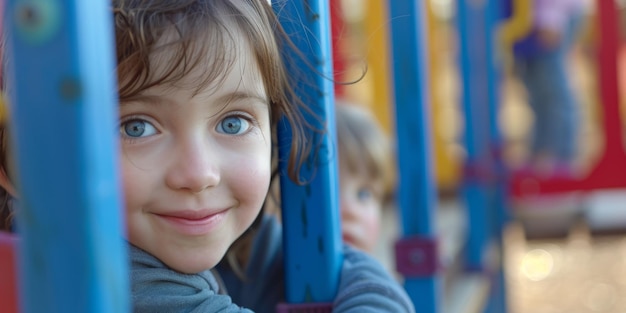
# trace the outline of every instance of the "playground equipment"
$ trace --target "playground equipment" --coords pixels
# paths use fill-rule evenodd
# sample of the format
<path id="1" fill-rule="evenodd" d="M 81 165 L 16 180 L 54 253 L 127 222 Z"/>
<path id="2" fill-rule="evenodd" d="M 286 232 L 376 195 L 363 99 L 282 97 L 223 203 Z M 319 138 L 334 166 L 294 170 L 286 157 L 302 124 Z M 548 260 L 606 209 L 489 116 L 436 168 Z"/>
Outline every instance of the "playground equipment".
<path id="1" fill-rule="evenodd" d="M 459 62 L 462 90 L 460 94 L 465 120 L 464 144 L 467 154 L 464 166 L 462 193 L 468 215 L 469 228 L 465 260 L 467 268 L 484 274 L 489 283 L 489 294 L 484 307 L 485 312 L 506 312 L 506 296 L 503 271 L 501 263 L 501 234 L 505 218 L 506 206 L 505 171 L 502 159 L 502 141 L 497 121 L 499 105 L 499 88 L 500 74 L 495 51 L 496 44 L 495 31 L 501 18 L 500 13 L 501 1 L 493 1 L 477 2 L 457 1 L 457 28 L 459 39 Z"/>
<path id="2" fill-rule="evenodd" d="M 464 183 L 467 196 L 472 203 L 466 211 L 473 216 L 471 221 L 469 239 L 464 232 L 450 250 L 447 234 L 439 234 L 436 228 L 439 205 L 435 199 L 440 177 L 436 179 L 432 172 L 431 140 L 435 141 L 435 154 L 438 148 L 436 134 L 430 139 L 426 139 L 436 131 L 431 122 L 431 113 L 440 102 L 432 95 L 435 76 L 432 61 L 439 59 L 430 43 L 436 36 L 432 33 L 433 19 L 425 24 L 426 4 L 399 4 L 389 0 L 390 15 L 386 19 L 391 26 L 393 55 L 390 61 L 376 61 L 393 65 L 395 96 L 396 129 L 400 174 L 399 198 L 404 236 L 397 245 L 397 270 L 405 276 L 405 286 L 414 299 L 420 303 L 425 311 L 440 312 L 459 309 L 451 305 L 458 290 L 470 291 L 458 296 L 473 300 L 474 306 L 462 301 L 465 310 L 490 310 L 500 313 L 504 302 L 503 277 L 498 258 L 499 232 L 502 226 L 502 218 L 497 215 L 498 210 L 503 210 L 506 187 L 502 182 L 503 175 L 490 177 L 485 182 L 478 172 L 479 167 L 467 166 L 466 173 L 472 173 Z M 491 153 L 499 143 L 499 137 L 493 121 L 472 120 L 474 124 L 488 127 L 479 136 L 482 141 L 496 144 L 487 146 L 488 166 L 496 158 Z M 468 23 L 479 26 L 469 28 L 465 35 L 469 37 L 492 38 L 490 32 L 496 28 L 495 23 L 483 29 L 481 21 L 486 14 L 479 15 L 472 11 L 466 11 L 474 19 Z M 466 77 L 480 85 L 474 89 L 481 95 L 495 93 L 495 87 L 482 88 L 495 83 L 495 74 L 475 79 L 480 73 L 470 72 Z M 491 95 L 490 102 L 483 103 L 485 110 L 496 111 L 496 95 Z M 480 61 L 488 63 L 494 72 L 495 62 L 490 60 L 491 55 L 486 53 Z M 366 20 L 367 29 L 379 29 L 385 27 L 370 20 Z M 478 49 L 491 53 L 490 39 L 485 39 L 484 45 Z M 419 262 L 414 260 L 415 264 L 407 264 L 407 255 L 419 255 Z M 493 10 L 494 2 L 478 6 L 482 11 Z M 461 258 L 460 264 L 453 264 L 461 251 L 467 251 L 468 255 Z M 437 157 L 437 167 L 447 164 Z M 489 172 L 502 171 L 501 167 L 494 166 Z M 487 254 L 495 254 L 495 258 L 482 258 Z M 455 170 L 453 166 L 447 169 L 454 174 Z M 367 33 L 365 37 L 370 39 L 373 33 Z M 468 127 L 468 131 L 471 135 L 475 130 Z"/>
<path id="3" fill-rule="evenodd" d="M 389 70 L 390 66 L 390 41 L 389 36 L 390 30 L 390 26 L 386 19 L 389 15 L 389 9 L 385 1 L 367 0 L 368 4 L 366 12 L 365 29 L 369 36 L 370 44 L 367 52 L 368 72 L 372 73 L 363 79 L 370 79 L 371 83 L 373 96 L 372 98 L 374 111 L 378 117 L 382 127 L 388 130 L 388 133 L 392 134 L 393 98 L 391 74 Z"/>
<path id="4" fill-rule="evenodd" d="M 108 27 L 105 1 L 66 1 L 62 7 L 54 7 L 55 2 L 11 0 L 8 11 L 14 26 L 21 23 L 14 37 L 14 73 L 18 87 L 14 114 L 17 130 L 18 154 L 30 156 L 20 164 L 21 186 L 27 199 L 54 192 L 54 196 L 22 203 L 29 214 L 20 217 L 19 260 L 38 260 L 44 263 L 20 262 L 20 292 L 25 312 L 76 311 L 101 312 L 126 312 L 129 308 L 122 242 L 101 242 L 116 232 L 121 233 L 116 196 L 113 192 L 115 165 L 99 157 L 115 154 L 114 139 L 100 133 L 109 150 L 99 140 L 97 147 L 85 138 L 55 136 L 54 127 L 75 129 L 97 116 L 99 122 L 112 123 L 114 102 L 108 94 L 114 87 L 101 85 L 103 77 L 110 77 L 113 57 L 99 54 L 110 53 L 110 34 L 102 35 Z M 443 312 L 443 270 L 438 251 L 442 246 L 435 232 L 436 184 L 432 170 L 430 109 L 426 8 L 424 1 L 394 1 L 388 1 L 391 28 L 398 163 L 401 172 L 399 194 L 403 235 L 396 245 L 397 268 L 404 276 L 405 287 L 421 312 Z M 305 37 L 293 38 L 301 50 L 315 61 L 316 71 L 304 71 L 312 85 L 299 86 L 316 114 L 325 118 L 328 133 L 316 138 L 315 146 L 321 151 L 321 158 L 309 161 L 319 166 L 312 184 L 307 187 L 297 187 L 285 179 L 282 183 L 283 204 L 301 209 L 284 211 L 288 304 L 280 308 L 295 310 L 317 306 L 321 310 L 328 310 L 328 302 L 333 298 L 341 262 L 336 175 L 332 81 L 324 78 L 332 77 L 328 14 L 329 6 L 327 1 L 287 1 L 275 3 L 275 10 L 302 17 L 282 20 L 288 32 L 311 35 L 315 40 Z M 464 84 L 463 105 L 467 118 L 465 144 L 468 154 L 462 185 L 470 226 L 463 259 L 463 271 L 478 278 L 481 294 L 470 297 L 478 302 L 476 311 L 506 313 L 504 281 L 500 259 L 500 233 L 504 217 L 506 188 L 500 154 L 501 145 L 496 121 L 498 73 L 493 38 L 499 0 L 457 1 L 461 70 Z M 7 309 L 17 310 L 13 255 L 17 241 L 13 235 L 0 234 L 0 260 L 9 262 L 0 264 L 0 299 Z M 41 141 L 29 142 L 29 138 L 42 138 L 50 135 L 50 147 L 57 139 L 66 147 L 72 138 L 77 147 L 70 149 L 50 149 L 59 153 L 53 167 L 44 162 L 30 169 L 23 164 L 50 157 L 29 149 L 42 148 Z M 538 189 L 528 189 L 523 181 L 514 180 L 512 192 L 515 197 L 527 197 L 530 191 L 541 194 L 568 190 L 555 188 L 555 181 L 537 181 Z M 607 131 L 607 152 L 602 160 L 614 166 L 625 160 L 622 145 L 608 145 L 622 139 L 608 136 L 619 132 Z M 624 181 L 591 173 L 607 180 L 589 179 L 587 185 L 623 187 Z M 73 180 L 42 192 L 51 183 L 40 177 L 68 177 L 68 168 L 72 169 Z M 106 177 L 107 186 L 88 184 L 96 182 L 89 171 L 95 168 Z M 97 99 L 110 101 L 106 112 L 97 112 L 89 102 Z M 610 56 L 611 37 L 604 37 L 601 62 Z M 612 107 L 606 123 L 614 130 L 617 109 Z M 76 162 L 77 151 L 83 151 L 83 157 L 95 163 Z M 617 67 L 609 62 L 601 66 L 604 74 Z M 62 279 L 69 282 L 59 288 L 60 274 L 76 273 Z M 36 10 L 24 4 L 54 4 Z M 561 182 L 560 186 L 581 187 L 583 183 Z M 41 108 L 22 105 L 22 101 L 32 104 L 47 104 Z M 76 189 L 80 195 L 106 198 L 85 199 L 76 197 Z M 280 136 L 289 135 L 288 125 L 284 124 Z M 595 171 L 606 176 L 608 164 Z M 17 71 L 24 68 L 34 68 L 45 72 Z M 88 168 L 74 168 L 78 164 L 96 164 Z M 598 1 L 610 12 L 609 1 Z M 27 93 L 35 85 L 42 93 Z M 616 96 L 602 102 L 617 104 Z M 67 251 L 69 244 L 71 253 L 59 256 L 57 251 Z M 295 70 L 312 65 L 293 64 Z M 611 93 L 618 89 L 602 83 Z M 42 128 L 25 127 L 34 123 Z M 78 207 L 67 204 L 74 199 Z M 97 77 L 99 84 L 91 82 Z"/>
<path id="5" fill-rule="evenodd" d="M 117 155 L 117 139 L 110 127 L 117 122 L 114 76 L 112 20 L 106 0 L 90 1 L 28 1 L 12 0 L 6 2 L 5 21 L 10 33 L 6 52 L 10 57 L 8 73 L 11 85 L 12 149 L 15 154 L 17 179 L 20 195 L 17 225 L 19 240 L 3 240 L 3 260 L 11 257 L 11 250 L 18 241 L 17 257 L 20 301 L 22 312 L 126 312 L 130 309 L 127 254 L 121 236 L 122 232 L 117 163 L 112 155 Z M 18 307 L 13 298 L 1 309 Z M 16 268 L 1 268 L 6 274 Z M 0 290 L 4 297 L 6 290 Z"/>
<path id="6" fill-rule="evenodd" d="M 420 303 L 420 308 L 425 312 L 438 312 L 442 304 L 442 277 L 439 269 L 437 249 L 437 240 L 434 227 L 434 216 L 437 203 L 432 173 L 431 139 L 429 118 L 430 118 L 426 60 L 427 54 L 424 19 L 426 11 L 424 1 L 389 1 L 392 24 L 393 64 L 396 116 L 396 131 L 398 146 L 398 166 L 400 173 L 398 192 L 399 205 L 403 236 L 396 244 L 396 262 L 398 271 L 405 276 L 405 287 L 414 303 Z"/>
<path id="7" fill-rule="evenodd" d="M 289 303 L 280 307 L 281 312 L 306 312 L 314 309 L 328 311 L 337 289 L 342 261 L 339 217 L 336 148 L 336 136 L 334 112 L 334 85 L 328 78 L 333 77 L 329 13 L 329 2 L 322 0 L 313 1 L 290 1 L 273 3 L 275 11 L 280 13 L 281 23 L 287 33 L 304 34 L 291 39 L 312 64 L 308 64 L 303 61 L 288 65 L 288 69 L 305 75 L 304 83 L 296 87 L 315 116 L 307 112 L 303 112 L 308 122 L 320 129 L 327 130 L 322 134 L 313 134 L 314 141 L 312 145 L 317 151 L 310 156 L 307 164 L 301 171 L 305 180 L 311 180 L 307 186 L 298 186 L 287 178 L 287 164 L 281 161 L 280 167 L 282 172 L 281 187 L 282 214 L 284 229 L 283 235 L 285 256 L 286 298 Z M 289 148 L 289 141 L 283 140 L 279 147 L 280 160 L 288 160 Z M 278 132 L 279 138 L 290 138 L 290 125 L 283 125 Z M 316 70 L 302 71 L 314 64 Z"/>
<path id="8" fill-rule="evenodd" d="M 349 18 L 346 11 L 355 9 L 340 0 L 330 0 L 333 38 L 333 58 L 335 86 L 335 93 L 337 97 L 369 107 L 373 112 L 381 126 L 387 134 L 391 135 L 393 124 L 391 116 L 393 112 L 393 101 L 391 92 L 392 82 L 390 78 L 389 35 L 388 9 L 386 1 L 371 0 L 361 1 L 357 4 L 362 7 L 356 11 L 361 13 Z M 362 49 L 355 48 L 354 46 L 362 47 Z M 358 81 L 355 85 L 350 83 Z"/>
<path id="9" fill-rule="evenodd" d="M 336 94 L 340 97 L 344 97 L 371 108 L 381 125 L 389 135 L 393 135 L 394 119 L 390 116 L 394 113 L 393 92 L 393 82 L 390 69 L 393 62 L 389 55 L 391 47 L 389 36 L 391 32 L 390 27 L 392 23 L 389 18 L 388 1 L 368 0 L 357 2 L 364 7 L 357 10 L 365 14 L 357 21 L 344 21 L 343 16 L 347 14 L 341 10 L 353 9 L 340 5 L 342 1 L 331 0 L 335 79 L 340 82 L 355 80 L 364 69 L 363 59 L 367 63 L 366 74 L 356 85 L 335 84 Z M 457 106 L 450 94 L 452 79 L 446 79 L 445 75 L 452 76 L 450 63 L 454 63 L 440 49 L 446 45 L 449 40 L 447 22 L 439 19 L 432 12 L 432 1 L 425 1 L 427 9 L 427 18 L 428 60 L 427 65 L 432 69 L 428 71 L 429 90 L 432 112 L 432 130 L 435 158 L 435 174 L 438 191 L 452 195 L 458 187 L 461 177 L 461 153 L 450 134 L 456 132 L 458 123 L 451 124 L 447 117 L 453 116 Z M 342 48 L 346 46 L 359 46 L 363 48 L 358 50 Z"/>
<path id="10" fill-rule="evenodd" d="M 331 36 L 332 46 L 333 76 L 337 82 L 342 82 L 346 67 L 344 56 L 341 50 L 341 42 L 344 34 L 345 26 L 342 15 L 341 1 L 335 0 L 329 0 Z M 342 83 L 335 83 L 334 89 L 337 96 L 343 96 L 344 92 Z"/>
<path id="11" fill-rule="evenodd" d="M 532 19 L 533 1 L 517 0 L 509 0 L 502 3 L 509 8 L 504 8 L 505 11 L 512 11 L 504 14 L 510 14 L 510 16 L 499 28 L 498 38 L 500 45 L 499 51 L 502 53 L 502 60 L 504 69 L 507 73 L 511 73 L 513 69 L 513 49 L 514 43 L 525 37 L 532 30 Z"/>
<path id="12" fill-rule="evenodd" d="M 450 123 L 450 116 L 445 116 L 444 114 L 456 108 L 457 101 L 452 100 L 449 96 L 450 87 L 450 81 L 446 81 L 443 76 L 445 74 L 445 54 L 440 53 L 444 42 L 449 39 L 444 30 L 444 22 L 438 20 L 433 12 L 432 1 L 426 1 L 427 5 L 428 52 L 429 66 L 430 66 L 429 75 L 433 127 L 432 131 L 435 162 L 437 187 L 441 193 L 455 193 L 459 188 L 462 176 L 462 158 L 458 152 L 456 154 L 451 151 L 452 142 L 457 139 L 444 134 L 444 128 L 448 130 L 458 127 L 458 124 Z"/>
<path id="13" fill-rule="evenodd" d="M 18 282 L 16 270 L 16 261 L 15 248 L 17 244 L 17 240 L 16 236 L 0 232 L 0 270 L 0 296 L 0 302 L 4 310 L 9 313 L 19 312 L 18 300 L 18 292 L 16 287 Z"/>

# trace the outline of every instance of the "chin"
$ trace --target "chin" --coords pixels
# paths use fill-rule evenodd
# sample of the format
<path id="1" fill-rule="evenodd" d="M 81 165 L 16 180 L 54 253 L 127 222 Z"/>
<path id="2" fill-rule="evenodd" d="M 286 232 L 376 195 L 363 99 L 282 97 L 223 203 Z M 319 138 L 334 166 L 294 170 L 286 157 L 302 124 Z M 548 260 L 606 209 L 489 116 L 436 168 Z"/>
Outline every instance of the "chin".
<path id="1" fill-rule="evenodd" d="M 224 254 L 215 254 L 215 249 L 208 251 L 206 249 L 190 251 L 181 250 L 171 251 L 166 254 L 155 256 L 170 268 L 178 272 L 186 274 L 194 274 L 214 268 L 221 260 Z"/>
<path id="2" fill-rule="evenodd" d="M 166 263 L 167 266 L 173 269 L 178 272 L 185 274 L 196 274 L 204 271 L 209 270 L 216 266 L 219 262 L 219 260 L 213 262 L 210 260 L 206 259 L 199 262 L 190 262 L 186 259 L 185 262 L 175 262 L 171 264 Z"/>

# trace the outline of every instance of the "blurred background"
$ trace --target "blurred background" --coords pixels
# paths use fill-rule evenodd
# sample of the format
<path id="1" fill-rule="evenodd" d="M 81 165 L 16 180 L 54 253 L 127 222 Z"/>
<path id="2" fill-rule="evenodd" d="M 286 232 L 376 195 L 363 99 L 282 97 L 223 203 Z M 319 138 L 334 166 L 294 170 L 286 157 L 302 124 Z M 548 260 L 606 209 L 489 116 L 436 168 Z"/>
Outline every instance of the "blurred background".
<path id="1" fill-rule="evenodd" d="M 572 47 L 565 55 L 568 73 L 576 101 L 576 110 L 580 113 L 574 127 L 576 147 L 571 176 L 563 179 L 578 181 L 577 185 L 562 184 L 549 194 L 510 193 L 502 235 L 502 262 L 508 311 L 513 313 L 562 312 L 626 312 L 626 212 L 626 189 L 620 179 L 626 172 L 615 167 L 622 158 L 607 158 L 607 145 L 618 146 L 620 157 L 624 144 L 610 138 L 623 138 L 625 113 L 623 99 L 626 52 L 624 37 L 626 33 L 626 0 L 599 0 L 588 2 Z M 438 198 L 436 219 L 441 261 L 449 265 L 444 274 L 445 312 L 472 312 L 472 307 L 481 307 L 481 297 L 488 293 L 480 282 L 463 282 L 461 270 L 454 270 L 472 225 L 468 220 L 467 201 L 461 192 L 466 176 L 467 151 L 464 147 L 465 117 L 461 96 L 463 85 L 461 74 L 458 0 L 427 0 L 428 18 L 428 67 L 434 167 Z M 386 2 L 382 0 L 339 0 L 334 5 L 342 24 L 334 23 L 336 35 L 334 41 L 337 81 L 357 83 L 336 86 L 338 95 L 371 108 L 389 136 L 394 137 L 394 118 L 389 36 L 390 28 Z M 501 137 L 500 154 L 507 170 L 508 183 L 546 186 L 561 179 L 540 173 L 521 174 L 530 157 L 530 143 L 536 116 L 529 104 L 529 94 L 516 70 L 507 70 L 506 61 L 499 51 L 493 55 L 503 59 L 494 63 L 499 65 L 497 122 Z M 601 80 L 599 39 L 603 31 L 599 28 L 598 5 L 603 1 L 614 1 L 618 15 L 617 34 L 617 72 L 620 97 L 611 101 L 618 101 L 620 126 L 618 137 L 606 135 L 606 113 Z M 395 207 L 389 207 L 383 213 L 383 234 L 375 254 L 391 272 L 395 272 L 392 246 L 399 235 L 398 214 Z M 616 169 L 607 175 L 594 176 L 597 167 L 609 168 L 609 164 Z M 510 15 L 499 22 L 500 28 L 512 20 Z M 495 42 L 496 49 L 506 49 L 501 43 Z M 616 181 L 610 185 L 595 182 Z M 480 5 L 483 1 L 468 1 Z M 526 175 L 532 179 L 519 178 Z M 602 177 L 592 181 L 591 177 Z"/>

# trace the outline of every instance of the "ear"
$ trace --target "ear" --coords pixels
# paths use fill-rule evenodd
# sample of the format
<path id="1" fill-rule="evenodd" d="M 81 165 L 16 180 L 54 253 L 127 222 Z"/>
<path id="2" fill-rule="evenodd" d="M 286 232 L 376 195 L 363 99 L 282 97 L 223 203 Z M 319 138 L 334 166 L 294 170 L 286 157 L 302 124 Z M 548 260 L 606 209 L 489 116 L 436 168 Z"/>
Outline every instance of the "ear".
<path id="1" fill-rule="evenodd" d="M 5 169 L 0 168 L 0 187 L 1 187 L 7 191 L 13 198 L 19 198 L 15 188 L 13 184 L 6 173 Z"/>

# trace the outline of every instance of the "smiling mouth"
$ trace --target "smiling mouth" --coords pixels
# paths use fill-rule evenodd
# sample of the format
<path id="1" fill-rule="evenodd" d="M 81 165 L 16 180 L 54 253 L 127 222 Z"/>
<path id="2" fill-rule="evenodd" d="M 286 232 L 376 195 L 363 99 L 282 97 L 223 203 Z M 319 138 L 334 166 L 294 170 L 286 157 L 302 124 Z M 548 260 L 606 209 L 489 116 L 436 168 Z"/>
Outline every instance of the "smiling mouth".
<path id="1" fill-rule="evenodd" d="M 183 211 L 174 213 L 162 214 L 154 214 L 160 219 L 180 233 L 186 235 L 195 236 L 208 234 L 217 228 L 224 219 L 228 212 L 228 208 L 221 211 L 210 213 L 199 211 Z"/>
<path id="2" fill-rule="evenodd" d="M 343 234 L 342 232 L 342 240 L 345 242 L 353 245 L 356 244 L 356 240 L 353 237 L 353 236 L 349 234 L 344 232 Z"/>

